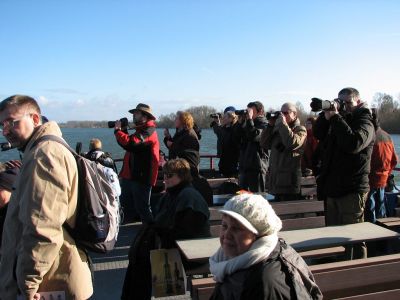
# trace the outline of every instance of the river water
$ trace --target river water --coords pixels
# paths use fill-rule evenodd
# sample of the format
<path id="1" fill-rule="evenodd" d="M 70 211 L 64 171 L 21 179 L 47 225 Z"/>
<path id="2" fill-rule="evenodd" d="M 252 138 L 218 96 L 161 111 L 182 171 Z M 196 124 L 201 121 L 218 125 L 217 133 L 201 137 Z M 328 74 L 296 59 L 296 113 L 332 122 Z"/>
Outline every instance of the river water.
<path id="1" fill-rule="evenodd" d="M 117 144 L 113 133 L 113 129 L 103 128 L 86 128 L 82 129 L 74 128 L 63 128 L 62 130 L 64 138 L 74 149 L 77 142 L 82 142 L 83 146 L 82 151 L 88 151 L 89 140 L 93 138 L 99 138 L 103 143 L 103 147 L 104 151 L 110 152 L 114 158 L 122 158 L 124 154 L 124 150 Z M 200 141 L 200 154 L 216 154 L 216 146 L 217 140 L 215 135 L 211 129 L 202 129 L 202 137 Z M 19 159 L 19 152 L 15 149 L 4 152 L 0 152 L 0 160 L 1 162 L 13 159 Z M 400 155 L 400 135 L 391 135 L 398 155 Z M 162 141 L 163 137 L 163 129 L 156 129 L 159 137 L 161 149 L 166 153 L 168 153 L 167 149 Z M 209 168 L 209 159 L 202 159 L 200 168 Z M 400 172 L 397 172 L 397 181 L 400 181 Z M 0 142 L 4 142 L 5 140 L 3 136 L 0 137 Z M 170 130 L 171 133 L 175 131 Z"/>

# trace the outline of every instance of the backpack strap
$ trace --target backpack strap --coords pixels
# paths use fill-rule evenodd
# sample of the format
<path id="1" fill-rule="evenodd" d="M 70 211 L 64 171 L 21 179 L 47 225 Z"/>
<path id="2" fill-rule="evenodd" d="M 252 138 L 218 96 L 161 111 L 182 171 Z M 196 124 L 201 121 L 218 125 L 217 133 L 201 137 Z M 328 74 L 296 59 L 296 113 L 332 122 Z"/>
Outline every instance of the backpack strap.
<path id="1" fill-rule="evenodd" d="M 32 149 L 42 142 L 49 141 L 53 141 L 58 143 L 62 145 L 70 151 L 75 158 L 79 156 L 66 142 L 65 140 L 60 137 L 53 135 L 46 135 L 37 139 L 32 145 L 30 149 Z M 67 223 L 65 221 L 62 226 L 63 226 L 73 239 L 76 240 L 76 235 L 73 228 Z M 79 169 L 78 172 L 79 174 Z M 79 248 L 82 249 L 84 248 Z"/>
<path id="2" fill-rule="evenodd" d="M 58 143 L 62 145 L 66 148 L 72 153 L 74 157 L 78 157 L 79 155 L 78 153 L 67 144 L 65 140 L 60 137 L 53 135 L 46 135 L 37 139 L 32 145 L 30 149 L 32 149 L 36 147 L 39 143 L 46 141 L 53 141 Z"/>

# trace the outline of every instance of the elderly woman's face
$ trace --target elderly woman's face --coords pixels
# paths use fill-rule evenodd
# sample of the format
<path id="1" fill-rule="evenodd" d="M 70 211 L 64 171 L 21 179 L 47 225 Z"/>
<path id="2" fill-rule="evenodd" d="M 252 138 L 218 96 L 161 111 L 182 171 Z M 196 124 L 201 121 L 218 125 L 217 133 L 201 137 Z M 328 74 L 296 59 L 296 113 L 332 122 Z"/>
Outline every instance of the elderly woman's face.
<path id="1" fill-rule="evenodd" d="M 220 234 L 220 243 L 225 255 L 229 258 L 232 258 L 242 254 L 248 250 L 256 239 L 256 235 L 250 231 L 239 222 L 235 219 L 229 216 L 222 214 L 222 226 Z"/>
<path id="2" fill-rule="evenodd" d="M 170 188 L 175 186 L 179 184 L 182 181 L 180 177 L 175 173 L 164 173 L 164 180 L 165 186 L 166 188 Z"/>

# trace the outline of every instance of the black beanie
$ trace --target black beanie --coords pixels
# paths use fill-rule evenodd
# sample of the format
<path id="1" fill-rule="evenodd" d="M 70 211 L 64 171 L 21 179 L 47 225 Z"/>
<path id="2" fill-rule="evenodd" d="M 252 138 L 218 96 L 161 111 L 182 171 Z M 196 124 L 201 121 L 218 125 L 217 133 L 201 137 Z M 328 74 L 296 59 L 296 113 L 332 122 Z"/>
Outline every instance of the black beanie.
<path id="1" fill-rule="evenodd" d="M 3 189 L 7 190 L 11 192 L 12 190 L 13 185 L 17 176 L 19 173 L 19 168 L 15 167 L 13 168 L 7 169 L 1 172 L 0 173 L 0 188 Z"/>

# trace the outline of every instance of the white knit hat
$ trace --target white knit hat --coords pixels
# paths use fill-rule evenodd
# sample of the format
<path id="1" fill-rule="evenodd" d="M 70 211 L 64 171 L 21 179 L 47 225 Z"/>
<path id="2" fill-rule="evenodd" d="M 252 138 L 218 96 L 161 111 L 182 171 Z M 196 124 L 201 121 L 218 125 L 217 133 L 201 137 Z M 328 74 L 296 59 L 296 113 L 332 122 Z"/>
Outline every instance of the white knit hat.
<path id="1" fill-rule="evenodd" d="M 272 207 L 267 200 L 260 195 L 250 194 L 242 194 L 233 197 L 226 202 L 223 208 L 220 212 L 230 216 L 238 221 L 249 230 L 258 236 L 270 235 L 278 232 L 282 227 L 282 223 L 280 219 L 276 214 Z"/>

